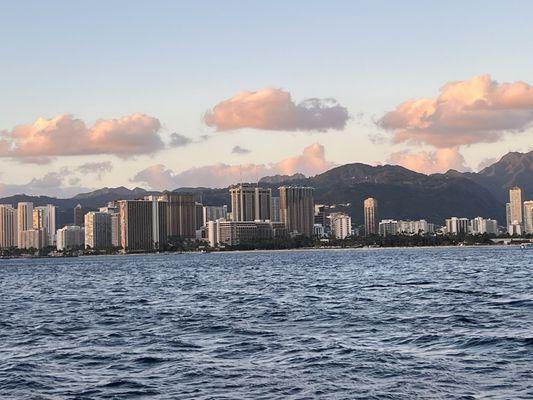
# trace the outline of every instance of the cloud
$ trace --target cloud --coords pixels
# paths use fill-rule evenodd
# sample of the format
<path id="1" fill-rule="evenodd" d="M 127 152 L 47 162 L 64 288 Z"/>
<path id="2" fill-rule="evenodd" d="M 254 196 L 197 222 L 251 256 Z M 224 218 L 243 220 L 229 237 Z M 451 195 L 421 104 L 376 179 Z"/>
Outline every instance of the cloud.
<path id="1" fill-rule="evenodd" d="M 349 118 L 348 110 L 332 98 L 323 99 L 313 98 L 304 100 L 297 104 L 292 100 L 290 93 L 274 88 L 267 88 L 254 92 L 241 92 L 229 99 L 220 102 L 204 115 L 204 122 L 219 131 L 234 130 L 244 128 L 251 128 L 265 130 L 307 131 L 311 130 L 324 131 L 331 129 L 343 130 Z"/>
<path id="2" fill-rule="evenodd" d="M 74 118 L 71 114 L 60 115 L 51 119 L 39 118 L 33 124 L 16 126 L 13 130 L 0 132 L 0 157 L 7 157 L 30 163 L 45 163 L 50 161 L 51 157 L 62 156 L 102 154 L 112 154 L 122 158 L 127 158 L 135 155 L 152 154 L 164 148 L 164 144 L 158 133 L 161 126 L 158 119 L 137 113 L 132 115 L 115 119 L 99 120 L 89 127 L 82 120 Z"/>
<path id="3" fill-rule="evenodd" d="M 113 167 L 111 162 L 110 161 L 106 161 L 104 162 L 92 162 L 86 163 L 81 165 L 76 168 L 77 171 L 83 174 L 92 173 L 102 173 L 111 171 Z"/>
<path id="4" fill-rule="evenodd" d="M 163 165 L 156 165 L 146 168 L 135 175 L 132 181 L 145 184 L 154 189 L 174 189 L 180 187 L 224 187 L 237 182 L 254 182 L 264 176 L 280 174 L 289 175 L 299 172 L 309 176 L 317 174 L 333 167 L 333 163 L 326 161 L 324 147 L 317 142 L 304 149 L 303 154 L 269 164 L 256 164 L 230 165 L 222 163 L 189 169 L 179 173 L 175 173 Z"/>
<path id="5" fill-rule="evenodd" d="M 177 133 L 172 133 L 170 137 L 171 139 L 169 146 L 174 148 L 177 147 L 183 147 L 188 145 L 192 143 L 193 142 L 191 138 L 185 136 Z"/>
<path id="6" fill-rule="evenodd" d="M 410 153 L 406 151 L 397 152 L 390 155 L 387 161 L 388 163 L 403 166 L 408 169 L 427 174 L 445 172 L 451 169 L 459 171 L 465 171 L 469 170 L 465 163 L 465 159 L 459 152 L 457 148 L 442 148 L 432 152 L 423 151 L 415 153 Z"/>
<path id="7" fill-rule="evenodd" d="M 244 148 L 241 147 L 237 145 L 232 149 L 232 153 L 235 154 L 247 154 L 251 153 L 251 150 Z"/>
<path id="8" fill-rule="evenodd" d="M 491 79 L 490 75 L 481 75 L 468 80 L 447 83 L 441 88 L 438 96 L 433 98 L 423 98 L 407 101 L 397 106 L 395 110 L 385 114 L 378 124 L 385 129 L 393 132 L 394 143 L 406 142 L 431 145 L 440 148 L 449 148 L 483 142 L 495 142 L 507 133 L 524 131 L 533 123 L 533 87 L 521 81 L 510 83 L 499 83 Z"/>
<path id="9" fill-rule="evenodd" d="M 76 168 L 76 172 L 78 172 L 84 175 L 91 174 L 96 174 L 97 178 L 101 179 L 104 174 L 111 171 L 114 167 L 110 161 L 105 161 L 103 162 L 91 162 L 80 165 Z"/>
<path id="10" fill-rule="evenodd" d="M 477 171 L 480 171 L 492 165 L 498 161 L 498 158 L 485 158 L 478 164 Z"/>
<path id="11" fill-rule="evenodd" d="M 41 178 L 33 178 L 30 182 L 23 184 L 4 184 L 0 183 L 0 197 L 6 197 L 18 194 L 39 195 L 62 198 L 72 197 L 73 195 L 91 190 L 90 188 L 80 186 L 76 186 L 79 181 L 75 182 L 70 182 L 70 186 L 64 186 L 63 182 L 67 176 L 60 172 L 49 172 Z"/>

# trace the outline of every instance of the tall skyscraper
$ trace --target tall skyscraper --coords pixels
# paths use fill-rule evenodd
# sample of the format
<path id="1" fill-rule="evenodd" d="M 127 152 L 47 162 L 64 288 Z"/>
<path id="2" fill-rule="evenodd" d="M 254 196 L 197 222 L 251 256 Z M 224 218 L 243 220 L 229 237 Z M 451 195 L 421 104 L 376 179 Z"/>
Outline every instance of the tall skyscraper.
<path id="1" fill-rule="evenodd" d="M 111 218 L 110 214 L 103 212 L 90 212 L 85 215 L 84 219 L 85 237 L 85 246 L 94 249 L 107 249 L 112 246 L 111 239 Z"/>
<path id="2" fill-rule="evenodd" d="M 145 200 L 124 200 L 118 202 L 120 219 L 121 239 L 121 247 L 127 251 L 148 251 L 154 249 L 154 226 L 153 222 L 154 214 L 153 201 Z M 159 206 L 156 214 L 159 215 Z"/>
<path id="3" fill-rule="evenodd" d="M 196 196 L 190 193 L 164 192 L 160 199 L 168 203 L 167 228 L 168 236 L 176 236 L 185 239 L 196 239 Z"/>
<path id="4" fill-rule="evenodd" d="M 523 203 L 524 215 L 524 229 L 525 233 L 529 233 L 529 234 L 533 233 L 533 201 L 526 201 Z"/>
<path id="5" fill-rule="evenodd" d="M 249 184 L 240 184 L 230 188 L 231 203 L 232 209 L 232 219 L 235 221 L 244 221 L 267 220 L 271 220 L 271 189 L 262 188 Z"/>
<path id="6" fill-rule="evenodd" d="M 285 223 L 289 233 L 297 233 L 304 236 L 310 237 L 313 235 L 314 215 L 314 189 L 310 187 L 288 186 L 283 186 L 279 188 L 280 198 L 280 214 L 281 222 Z"/>
<path id="7" fill-rule="evenodd" d="M 22 232 L 33 229 L 33 202 L 19 202 L 17 206 L 17 246 L 21 247 L 22 241 Z"/>
<path id="8" fill-rule="evenodd" d="M 514 186 L 509 190 L 509 194 L 510 202 L 509 200 L 510 208 L 510 220 L 511 224 L 515 223 L 522 224 L 523 222 L 523 211 L 522 194 L 522 190 L 518 187 Z"/>
<path id="9" fill-rule="evenodd" d="M 17 213 L 16 209 L 9 204 L 0 204 L 0 248 L 9 248 L 17 246 Z"/>
<path id="10" fill-rule="evenodd" d="M 74 208 L 73 211 L 74 225 L 82 227 L 84 223 L 84 213 L 81 204 L 77 204 Z"/>
<path id="11" fill-rule="evenodd" d="M 51 246 L 55 243 L 56 225 L 56 207 L 49 204 L 45 206 L 35 207 L 33 211 L 33 229 L 45 229 L 48 236 L 48 242 Z"/>
<path id="12" fill-rule="evenodd" d="M 270 220 L 274 222 L 281 222 L 280 211 L 280 198 L 278 197 L 271 197 L 271 213 Z"/>
<path id="13" fill-rule="evenodd" d="M 199 230 L 203 227 L 205 223 L 203 217 L 203 204 L 199 202 L 195 202 L 195 230 Z"/>
<path id="14" fill-rule="evenodd" d="M 367 198 L 364 202 L 364 214 L 365 234 L 368 235 L 374 234 L 378 234 L 378 201 L 374 198 Z"/>

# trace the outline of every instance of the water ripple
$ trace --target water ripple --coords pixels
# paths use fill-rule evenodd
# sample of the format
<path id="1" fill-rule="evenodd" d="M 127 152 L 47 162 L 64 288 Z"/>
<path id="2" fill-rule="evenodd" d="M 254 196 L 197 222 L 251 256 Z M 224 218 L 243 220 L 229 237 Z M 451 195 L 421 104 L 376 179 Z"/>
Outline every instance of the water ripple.
<path id="1" fill-rule="evenodd" d="M 474 399 L 481 398 L 533 398 L 533 305 L 532 252 L 509 248 L 443 248 L 439 249 L 407 249 L 257 252 L 243 253 L 94 257 L 71 259 L 1 260 L 0 270 L 0 399 L 93 399 L 152 398 L 162 399 L 309 398 L 363 399 L 434 398 Z"/>

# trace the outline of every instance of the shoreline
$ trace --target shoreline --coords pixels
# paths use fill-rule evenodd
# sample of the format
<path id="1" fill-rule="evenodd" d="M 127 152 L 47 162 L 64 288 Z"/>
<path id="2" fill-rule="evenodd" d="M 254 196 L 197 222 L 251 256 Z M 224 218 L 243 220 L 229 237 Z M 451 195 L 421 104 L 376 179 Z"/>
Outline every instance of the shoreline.
<path id="1" fill-rule="evenodd" d="M 460 248 L 464 249 L 475 248 L 497 248 L 520 249 L 522 244 L 495 244 L 489 245 L 475 244 L 473 245 L 453 245 L 431 246 L 387 246 L 373 247 L 369 246 L 359 247 L 308 247 L 284 249 L 268 249 L 232 250 L 196 251 L 170 252 L 158 252 L 103 254 L 85 254 L 73 256 L 33 256 L 14 256 L 0 257 L 0 261 L 5 260 L 43 259 L 57 259 L 82 258 L 95 257 L 146 256 L 194 255 L 217 254 L 248 253 L 286 252 L 302 252 L 325 251 L 353 251 L 357 250 L 364 251 L 389 250 L 394 249 L 400 250 L 413 249 L 419 249 L 423 250 L 440 248 L 445 249 L 449 249 Z"/>

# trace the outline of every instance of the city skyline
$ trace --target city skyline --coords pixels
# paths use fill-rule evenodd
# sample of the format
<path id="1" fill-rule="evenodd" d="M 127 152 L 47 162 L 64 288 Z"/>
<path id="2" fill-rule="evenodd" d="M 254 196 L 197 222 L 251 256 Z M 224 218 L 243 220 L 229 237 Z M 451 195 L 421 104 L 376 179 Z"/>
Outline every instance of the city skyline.
<path id="1" fill-rule="evenodd" d="M 0 197 L 17 193 L 69 195 L 104 186 L 139 186 L 151 189 L 172 189 L 182 186 L 222 186 L 243 181 L 255 181 L 263 175 L 302 173 L 310 176 L 344 163 L 397 164 L 423 172 L 442 172 L 448 169 L 476 170 L 509 151 L 531 151 L 531 112 L 533 108 L 531 53 L 523 48 L 531 45 L 516 39 L 533 33 L 524 10 L 532 7 L 527 1 L 499 4 L 448 2 L 423 13 L 421 3 L 349 2 L 290 4 L 279 2 L 260 4 L 203 2 L 191 5 L 158 2 L 149 4 L 117 2 L 86 5 L 58 1 L 28 5 L 9 4 L 0 17 L 0 32 L 11 40 L 0 44 L 2 86 L 0 126 Z M 13 24 L 20 20 L 27 21 L 23 30 Z M 496 38 L 489 26 L 500 25 Z M 379 16 L 380 26 L 368 25 Z M 512 22 L 501 15 L 516 15 Z M 455 29 L 445 29 L 451 20 Z"/>

